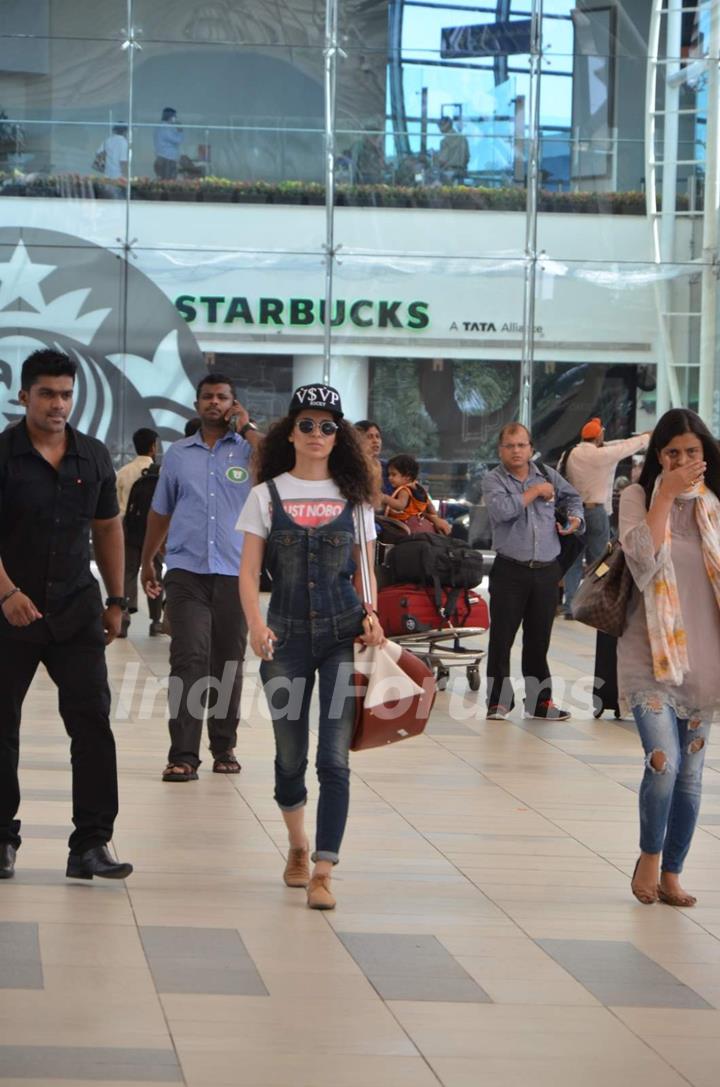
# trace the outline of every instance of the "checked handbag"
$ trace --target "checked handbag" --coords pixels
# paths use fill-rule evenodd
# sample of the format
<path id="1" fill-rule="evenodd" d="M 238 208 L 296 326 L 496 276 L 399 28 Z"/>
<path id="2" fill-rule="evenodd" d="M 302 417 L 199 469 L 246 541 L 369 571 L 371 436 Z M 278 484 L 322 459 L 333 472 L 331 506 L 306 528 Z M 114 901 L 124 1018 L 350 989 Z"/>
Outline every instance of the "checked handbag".
<path id="1" fill-rule="evenodd" d="M 572 613 L 574 618 L 586 625 L 618 638 L 625 629 L 627 608 L 633 585 L 633 578 L 627 565 L 621 545 L 617 539 L 613 539 L 608 546 L 607 553 L 590 566 L 572 601 Z"/>

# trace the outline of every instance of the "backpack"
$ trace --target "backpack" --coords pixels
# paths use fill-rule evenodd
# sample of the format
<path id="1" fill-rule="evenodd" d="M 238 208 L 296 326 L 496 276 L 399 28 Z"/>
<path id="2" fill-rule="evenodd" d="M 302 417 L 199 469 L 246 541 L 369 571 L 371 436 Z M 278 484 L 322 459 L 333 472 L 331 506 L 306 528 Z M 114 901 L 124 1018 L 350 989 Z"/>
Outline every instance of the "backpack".
<path id="1" fill-rule="evenodd" d="M 433 585 L 437 610 L 443 615 L 454 612 L 460 591 L 475 588 L 483 578 L 483 555 L 463 541 L 442 535 L 419 534 L 409 536 L 397 542 L 390 550 L 386 561 L 394 584 L 410 582 Z M 448 595 L 443 605 L 443 589 L 453 589 L 459 591 Z"/>
<path id="2" fill-rule="evenodd" d="M 125 515 L 123 521 L 123 528 L 126 543 L 132 546 L 141 548 L 144 540 L 147 518 L 159 476 L 159 466 L 151 463 L 142 473 L 132 486 L 129 496 Z"/>

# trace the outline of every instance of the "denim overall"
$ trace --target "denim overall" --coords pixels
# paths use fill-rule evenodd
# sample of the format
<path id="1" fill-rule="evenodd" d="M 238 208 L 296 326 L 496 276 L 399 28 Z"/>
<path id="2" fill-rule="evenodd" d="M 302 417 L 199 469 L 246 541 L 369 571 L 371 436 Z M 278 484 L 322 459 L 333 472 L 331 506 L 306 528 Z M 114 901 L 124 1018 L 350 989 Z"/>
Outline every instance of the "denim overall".
<path id="1" fill-rule="evenodd" d="M 316 528 L 302 528 L 285 512 L 273 480 L 268 482 L 272 503 L 272 520 L 264 559 L 273 583 L 266 625 L 276 634 L 273 659 L 261 663 L 260 672 L 273 723 L 276 745 L 275 776 L 275 800 L 283 811 L 292 811 L 306 805 L 305 771 L 307 767 L 310 701 L 317 673 L 320 710 L 316 768 L 320 786 L 317 816 L 315 852 L 312 859 L 337 863 L 349 805 L 349 776 L 348 753 L 354 724 L 355 700 L 352 691 L 353 641 L 362 630 L 363 608 L 352 582 L 355 566 L 352 554 L 355 539 L 352 506 L 349 502 L 335 520 Z"/>

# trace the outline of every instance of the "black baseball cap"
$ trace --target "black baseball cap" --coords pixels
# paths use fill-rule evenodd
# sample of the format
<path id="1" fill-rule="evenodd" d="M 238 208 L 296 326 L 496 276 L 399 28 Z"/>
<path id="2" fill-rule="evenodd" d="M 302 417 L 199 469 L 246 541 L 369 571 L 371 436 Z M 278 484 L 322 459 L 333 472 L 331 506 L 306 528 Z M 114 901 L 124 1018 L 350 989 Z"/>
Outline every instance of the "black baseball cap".
<path id="1" fill-rule="evenodd" d="M 339 418 L 343 418 L 343 413 L 340 395 L 336 389 L 328 385 L 318 383 L 299 387 L 294 392 L 289 406 L 288 413 L 293 414 L 305 409 L 325 410 Z"/>

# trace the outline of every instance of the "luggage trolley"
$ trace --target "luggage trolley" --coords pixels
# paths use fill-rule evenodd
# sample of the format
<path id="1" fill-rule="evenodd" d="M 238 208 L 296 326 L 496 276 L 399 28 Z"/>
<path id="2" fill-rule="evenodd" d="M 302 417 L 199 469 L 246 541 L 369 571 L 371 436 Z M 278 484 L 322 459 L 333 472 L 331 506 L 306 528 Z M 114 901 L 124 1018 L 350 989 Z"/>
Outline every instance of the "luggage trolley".
<path id="1" fill-rule="evenodd" d="M 451 668 L 464 667 L 470 691 L 478 691 L 481 683 L 480 663 L 486 653 L 482 648 L 462 646 L 462 641 L 483 636 L 490 626 L 486 601 L 474 590 L 445 590 L 445 604 L 450 603 L 451 618 L 438 611 L 433 587 L 416 583 L 388 584 L 387 571 L 384 562 L 387 552 L 400 537 L 410 534 L 402 523 L 378 516 L 378 569 L 378 613 L 385 632 L 397 642 L 423 659 L 435 673 L 438 691 L 446 688 Z M 458 616 L 462 618 L 462 626 L 452 622 Z"/>

